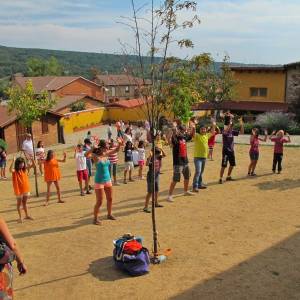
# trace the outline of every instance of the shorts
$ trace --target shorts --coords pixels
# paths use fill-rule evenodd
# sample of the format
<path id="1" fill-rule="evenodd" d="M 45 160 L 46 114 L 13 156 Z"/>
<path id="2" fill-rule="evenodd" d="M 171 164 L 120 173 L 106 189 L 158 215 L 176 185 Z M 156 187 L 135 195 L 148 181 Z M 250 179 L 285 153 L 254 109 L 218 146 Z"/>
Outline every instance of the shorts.
<path id="1" fill-rule="evenodd" d="M 92 161 L 90 160 L 88 160 L 86 161 L 87 165 L 86 163 L 87 167 L 88 175 L 90 178 L 92 175 Z"/>
<path id="2" fill-rule="evenodd" d="M 191 175 L 190 169 L 188 164 L 184 164 L 186 165 L 174 165 L 173 168 L 173 182 L 180 182 L 181 176 L 181 172 L 185 180 L 189 180 L 189 179 Z"/>
<path id="3" fill-rule="evenodd" d="M 130 171 L 134 170 L 134 165 L 133 161 L 127 161 L 129 162 L 125 162 L 125 170 Z"/>
<path id="4" fill-rule="evenodd" d="M 233 152 L 223 151 L 222 156 L 222 162 L 221 166 L 225 168 L 227 167 L 228 161 L 231 167 L 232 167 L 236 166 L 235 155 L 235 153 Z"/>
<path id="5" fill-rule="evenodd" d="M 153 179 L 152 172 L 148 172 L 147 175 L 147 193 L 152 194 L 153 192 Z M 157 173 L 155 174 L 154 191 L 157 192 L 159 191 L 159 173 Z"/>
<path id="6" fill-rule="evenodd" d="M 249 152 L 250 159 L 254 161 L 257 161 L 259 158 L 259 152 Z"/>
<path id="7" fill-rule="evenodd" d="M 94 184 L 94 188 L 95 190 L 99 189 L 103 189 L 108 187 L 112 187 L 112 182 L 110 181 L 106 181 L 108 182 L 100 183 L 96 183 Z"/>
<path id="8" fill-rule="evenodd" d="M 77 173 L 77 177 L 79 182 L 88 180 L 88 170 L 86 169 L 84 170 L 78 170 Z"/>
<path id="9" fill-rule="evenodd" d="M 17 200 L 21 200 L 22 198 L 27 196 L 28 198 L 30 196 L 30 192 L 26 192 L 28 193 L 24 193 L 20 195 L 16 195 Z"/>
<path id="10" fill-rule="evenodd" d="M 2 160 L 4 161 L 0 161 L 0 168 L 6 168 L 6 160 Z"/>
<path id="11" fill-rule="evenodd" d="M 209 150 L 213 150 L 214 149 L 214 145 L 209 145 Z"/>
<path id="12" fill-rule="evenodd" d="M 138 165 L 142 167 L 143 166 L 145 165 L 145 161 L 143 160 L 139 160 L 138 163 Z"/>
<path id="13" fill-rule="evenodd" d="M 109 167 L 110 176 L 113 175 L 113 177 L 116 177 L 117 171 L 117 163 L 111 163 Z"/>

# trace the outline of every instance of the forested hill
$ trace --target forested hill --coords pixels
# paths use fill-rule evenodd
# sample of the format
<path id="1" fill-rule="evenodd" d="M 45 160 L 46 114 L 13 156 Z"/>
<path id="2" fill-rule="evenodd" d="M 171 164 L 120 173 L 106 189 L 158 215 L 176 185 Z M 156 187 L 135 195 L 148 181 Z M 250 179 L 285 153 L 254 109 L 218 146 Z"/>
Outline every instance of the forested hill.
<path id="1" fill-rule="evenodd" d="M 16 73 L 21 73 L 26 74 L 26 61 L 30 58 L 36 57 L 34 58 L 49 59 L 53 55 L 63 67 L 65 75 L 80 75 L 89 78 L 91 77 L 90 68 L 96 68 L 101 72 L 116 73 L 123 73 L 126 65 L 132 66 L 137 63 L 137 57 L 133 56 L 99 53 L 93 53 L 70 51 L 49 50 L 43 49 L 17 48 L 1 46 L 0 44 L 0 78 Z"/>

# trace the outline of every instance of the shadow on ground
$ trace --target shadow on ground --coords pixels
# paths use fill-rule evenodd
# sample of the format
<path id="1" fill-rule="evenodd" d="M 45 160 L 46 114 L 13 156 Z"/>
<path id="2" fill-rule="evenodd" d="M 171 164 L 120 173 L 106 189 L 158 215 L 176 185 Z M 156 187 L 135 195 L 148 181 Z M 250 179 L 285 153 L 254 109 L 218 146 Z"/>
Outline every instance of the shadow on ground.
<path id="1" fill-rule="evenodd" d="M 255 186 L 262 190 L 277 190 L 281 191 L 293 189 L 298 188 L 300 188 L 300 179 L 296 179 L 292 180 L 288 179 L 282 179 L 284 180 L 276 181 L 269 181 L 255 184 Z"/>
<path id="2" fill-rule="evenodd" d="M 171 298 L 172 300 L 191 299 L 245 299 L 300 299 L 300 234 L 299 232 L 286 239 L 281 242 L 251 258 L 222 273 L 218 274 L 214 277 L 195 286 Z"/>
<path id="3" fill-rule="evenodd" d="M 109 257 L 102 258 L 94 261 L 89 265 L 88 272 L 101 281 L 114 281 L 127 278 L 130 277 L 129 275 L 116 268 L 112 256 L 107 256 Z"/>

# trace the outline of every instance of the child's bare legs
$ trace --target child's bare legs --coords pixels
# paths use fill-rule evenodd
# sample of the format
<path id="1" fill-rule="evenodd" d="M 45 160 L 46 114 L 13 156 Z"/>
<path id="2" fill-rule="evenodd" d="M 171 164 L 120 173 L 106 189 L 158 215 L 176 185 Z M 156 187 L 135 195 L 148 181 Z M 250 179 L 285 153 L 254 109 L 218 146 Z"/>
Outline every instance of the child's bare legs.
<path id="1" fill-rule="evenodd" d="M 17 209 L 19 217 L 19 218 L 18 222 L 21 223 L 22 223 L 21 207 L 22 202 L 22 198 L 17 198 Z"/>
<path id="2" fill-rule="evenodd" d="M 82 180 L 79 180 L 78 183 L 79 183 L 80 191 L 81 196 L 84 196 L 84 194 L 82 186 Z"/>
<path id="3" fill-rule="evenodd" d="M 144 210 L 148 210 L 148 209 L 150 198 L 152 194 L 153 193 L 147 193 L 145 200 L 145 203 Z"/>
<path id="4" fill-rule="evenodd" d="M 233 166 L 229 166 L 228 171 L 227 177 L 230 177 L 233 169 L 234 167 Z"/>
<path id="5" fill-rule="evenodd" d="M 222 179 L 224 174 L 225 168 L 226 167 L 221 167 L 220 174 L 220 179 Z"/>
<path id="6" fill-rule="evenodd" d="M 59 182 L 57 181 L 55 181 L 54 184 L 56 188 L 57 192 L 58 199 L 58 203 L 63 203 L 65 202 L 61 200 L 61 195 L 60 191 Z"/>
<path id="7" fill-rule="evenodd" d="M 143 177 L 142 173 L 143 175 L 143 167 L 141 164 L 139 167 L 139 175 L 138 175 L 141 180 Z"/>
<path id="8" fill-rule="evenodd" d="M 129 174 L 129 181 L 133 181 L 132 176 L 132 170 L 130 167 Z"/>
<path id="9" fill-rule="evenodd" d="M 107 205 L 107 215 L 108 219 L 113 220 L 115 220 L 115 218 L 112 214 L 112 187 L 105 187 L 104 190 L 106 195 Z"/>
<path id="10" fill-rule="evenodd" d="M 257 160 L 253 160 L 252 163 L 252 167 L 251 174 L 253 175 L 254 174 L 257 163 Z"/>
<path id="11" fill-rule="evenodd" d="M 248 175 L 250 175 L 252 170 L 253 163 L 252 159 L 251 161 L 248 168 Z"/>
<path id="12" fill-rule="evenodd" d="M 103 189 L 95 189 L 96 198 L 96 202 L 94 208 L 94 223 L 95 225 L 99 225 L 101 224 L 99 220 L 98 219 L 99 211 L 102 204 L 103 198 Z"/>
<path id="13" fill-rule="evenodd" d="M 41 176 L 42 174 L 43 176 L 43 163 L 40 161 L 38 161 L 39 168 Z"/>
<path id="14" fill-rule="evenodd" d="M 92 193 L 89 191 L 89 176 L 85 181 L 85 189 L 87 194 L 88 194 Z"/>
<path id="15" fill-rule="evenodd" d="M 4 167 L 2 168 L 1 169 L 1 173 L 0 177 L 2 177 L 2 179 L 6 179 L 6 168 Z"/>
<path id="16" fill-rule="evenodd" d="M 45 205 L 46 207 L 49 203 L 50 195 L 50 188 L 52 184 L 52 182 L 47 182 L 47 192 Z"/>
<path id="17" fill-rule="evenodd" d="M 26 195 L 27 196 L 23 196 L 22 201 L 23 211 L 24 209 L 25 215 L 25 219 L 32 220 L 34 219 L 30 216 L 28 214 L 27 204 L 28 196 Z"/>
<path id="18" fill-rule="evenodd" d="M 127 183 L 126 179 L 127 177 L 127 171 L 129 170 L 125 169 L 124 172 L 124 183 Z"/>
<path id="19" fill-rule="evenodd" d="M 174 189 L 177 183 L 178 182 L 172 181 L 170 185 L 169 192 L 169 196 L 172 196 Z"/>
<path id="20" fill-rule="evenodd" d="M 208 158 L 211 160 L 213 160 L 213 149 L 209 149 L 209 153 Z"/>

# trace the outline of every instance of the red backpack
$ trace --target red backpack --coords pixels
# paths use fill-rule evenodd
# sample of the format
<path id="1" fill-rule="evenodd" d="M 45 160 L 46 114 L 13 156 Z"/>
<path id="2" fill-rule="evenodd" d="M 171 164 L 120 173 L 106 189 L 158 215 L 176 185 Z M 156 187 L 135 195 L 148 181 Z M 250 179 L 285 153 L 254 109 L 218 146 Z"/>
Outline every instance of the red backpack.
<path id="1" fill-rule="evenodd" d="M 123 252 L 126 254 L 131 254 L 129 255 L 135 254 L 141 250 L 142 249 L 142 245 L 137 240 L 133 239 L 133 240 L 128 241 L 124 243 L 123 248 Z"/>
<path id="2" fill-rule="evenodd" d="M 179 157 L 184 158 L 186 158 L 187 154 L 187 150 L 186 143 L 185 139 L 180 139 L 179 142 Z"/>

